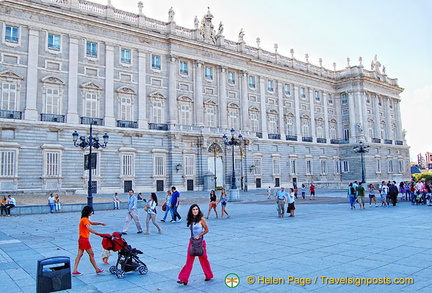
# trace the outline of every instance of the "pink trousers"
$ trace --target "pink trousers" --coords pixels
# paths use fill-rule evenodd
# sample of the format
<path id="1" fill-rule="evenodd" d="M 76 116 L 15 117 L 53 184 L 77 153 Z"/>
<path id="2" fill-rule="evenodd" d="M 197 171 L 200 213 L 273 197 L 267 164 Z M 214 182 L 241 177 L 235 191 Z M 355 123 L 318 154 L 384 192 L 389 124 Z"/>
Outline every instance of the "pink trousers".
<path id="1" fill-rule="evenodd" d="M 188 283 L 188 280 L 190 276 L 195 258 L 196 257 L 189 254 L 189 249 L 191 245 L 191 241 L 190 239 L 188 246 L 186 263 L 180 272 L 178 276 L 178 279 L 183 282 Z M 198 257 L 206 279 L 212 279 L 213 275 L 210 264 L 208 260 L 208 258 L 206 248 L 206 243 L 204 239 L 203 241 L 204 253 L 203 255 Z"/>

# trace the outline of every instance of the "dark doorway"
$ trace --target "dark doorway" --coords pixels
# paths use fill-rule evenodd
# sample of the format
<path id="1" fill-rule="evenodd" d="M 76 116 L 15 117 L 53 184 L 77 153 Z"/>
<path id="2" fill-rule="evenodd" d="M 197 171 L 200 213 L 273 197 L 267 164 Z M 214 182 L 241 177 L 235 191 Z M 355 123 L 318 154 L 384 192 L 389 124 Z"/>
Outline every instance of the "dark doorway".
<path id="1" fill-rule="evenodd" d="M 194 189 L 194 180 L 187 180 L 187 191 L 193 191 Z"/>
<path id="2" fill-rule="evenodd" d="M 164 181 L 162 180 L 156 180 L 156 191 L 164 191 Z"/>
<path id="3" fill-rule="evenodd" d="M 255 183 L 256 181 L 256 188 L 261 188 L 261 178 L 256 178 Z"/>
<path id="4" fill-rule="evenodd" d="M 280 187 L 280 178 L 275 178 L 275 187 Z"/>
<path id="5" fill-rule="evenodd" d="M 124 183 L 124 192 L 127 193 L 132 189 L 132 181 L 130 180 L 125 180 Z"/>

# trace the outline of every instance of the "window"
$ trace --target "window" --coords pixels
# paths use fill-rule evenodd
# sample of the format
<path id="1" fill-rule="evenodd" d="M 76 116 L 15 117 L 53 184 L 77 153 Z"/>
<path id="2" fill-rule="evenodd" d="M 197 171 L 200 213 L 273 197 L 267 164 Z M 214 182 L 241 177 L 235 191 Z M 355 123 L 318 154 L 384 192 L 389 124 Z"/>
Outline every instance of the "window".
<path id="1" fill-rule="evenodd" d="M 334 163 L 335 163 L 334 167 L 335 165 L 335 174 L 340 174 L 340 162 L 339 160 L 335 160 Z"/>
<path id="2" fill-rule="evenodd" d="M 213 68 L 208 66 L 205 66 L 205 78 L 208 79 L 213 80 Z"/>
<path id="3" fill-rule="evenodd" d="M 129 95 L 120 95 L 119 100 L 120 98 L 120 120 L 127 121 L 132 121 L 134 116 L 133 115 L 133 108 L 132 97 Z"/>
<path id="4" fill-rule="evenodd" d="M 127 64 L 131 64 L 131 50 L 127 49 L 121 49 L 121 63 Z"/>
<path id="5" fill-rule="evenodd" d="M 309 158 L 307 161 L 306 159 L 306 174 L 310 174 L 308 175 L 312 174 L 312 162 Z"/>
<path id="6" fill-rule="evenodd" d="M 345 128 L 343 134 L 344 132 L 344 140 L 349 140 L 350 138 L 350 134 L 349 129 Z"/>
<path id="7" fill-rule="evenodd" d="M 45 167 L 46 165 L 45 175 L 48 177 L 59 177 L 60 175 L 60 153 L 61 152 L 58 151 L 54 152 L 46 152 L 45 155 Z"/>
<path id="8" fill-rule="evenodd" d="M 305 137 L 310 137 L 310 122 L 308 118 L 302 118 L 302 136 Z"/>
<path id="9" fill-rule="evenodd" d="M 398 163 L 398 169 L 399 173 L 403 173 L 404 169 L 405 169 L 404 166 L 404 162 L 403 160 L 399 160 Z"/>
<path id="10" fill-rule="evenodd" d="M 323 138 L 325 137 L 324 132 L 324 121 L 322 119 L 318 119 L 316 122 L 316 134 L 318 138 Z"/>
<path id="11" fill-rule="evenodd" d="M 53 114 L 57 115 L 61 113 L 60 102 L 60 96 L 59 89 L 57 88 L 48 88 L 46 89 L 45 102 L 45 113 L 48 114 Z"/>
<path id="12" fill-rule="evenodd" d="M 347 94 L 345 93 L 344 92 L 341 96 L 342 105 L 343 104 L 347 104 L 347 100 L 348 102 L 347 98 Z"/>
<path id="13" fill-rule="evenodd" d="M 206 108 L 206 117 L 205 115 L 206 121 L 206 126 L 209 127 L 216 127 L 215 111 L 215 107 L 211 106 L 207 107 Z"/>
<path id="14" fill-rule="evenodd" d="M 122 154 L 121 157 L 121 176 L 125 177 L 130 176 L 134 176 L 134 155 L 132 154 Z"/>
<path id="15" fill-rule="evenodd" d="M 261 158 L 256 158 L 254 159 L 255 165 L 255 171 L 254 169 L 255 173 L 253 174 L 257 175 L 261 175 Z"/>
<path id="16" fill-rule="evenodd" d="M 235 84 L 235 73 L 231 71 L 228 71 L 228 83 L 231 84 Z"/>
<path id="17" fill-rule="evenodd" d="M 236 109 L 230 109 L 229 112 L 229 128 L 239 129 L 238 128 L 238 113 Z"/>
<path id="18" fill-rule="evenodd" d="M 18 27 L 10 26 L 6 26 L 5 29 L 5 35 L 4 40 L 7 42 L 18 43 L 19 41 L 19 29 Z"/>
<path id="19" fill-rule="evenodd" d="M 84 104 L 85 117 L 98 118 L 98 103 L 97 94 L 93 92 L 87 92 L 85 97 Z"/>
<path id="20" fill-rule="evenodd" d="M 253 76 L 249 76 L 248 79 L 248 83 L 250 88 L 255 88 L 255 77 Z"/>
<path id="21" fill-rule="evenodd" d="M 180 74 L 182 74 L 187 75 L 188 73 L 188 63 L 185 61 L 180 61 L 179 68 L 180 66 Z"/>
<path id="22" fill-rule="evenodd" d="M 332 105 L 333 103 L 333 98 L 331 94 L 329 94 L 328 97 L 328 103 Z"/>
<path id="23" fill-rule="evenodd" d="M 284 87 L 285 96 L 286 95 L 290 95 L 291 93 L 291 88 L 289 84 L 285 84 Z"/>
<path id="24" fill-rule="evenodd" d="M 253 132 L 257 132 L 259 131 L 258 122 L 258 113 L 256 112 L 251 112 L 249 116 L 250 117 L 250 121 L 251 131 Z"/>
<path id="25" fill-rule="evenodd" d="M 48 34 L 48 49 L 58 51 L 60 51 L 61 37 L 60 35 Z"/>
<path id="26" fill-rule="evenodd" d="M 16 111 L 17 109 L 17 84 L 8 82 L 4 82 L 2 83 L 1 102 L 0 109 L 3 110 Z"/>
<path id="27" fill-rule="evenodd" d="M 388 164 L 388 173 L 392 173 L 394 172 L 393 161 L 394 160 L 389 159 Z"/>
<path id="28" fill-rule="evenodd" d="M 161 56 L 156 55 L 152 55 L 151 61 L 151 65 L 152 69 L 160 70 L 161 68 Z"/>
<path id="29" fill-rule="evenodd" d="M 268 80 L 267 83 L 267 85 L 268 91 L 272 92 L 274 91 L 273 82 L 272 80 Z"/>
<path id="30" fill-rule="evenodd" d="M 190 105 L 186 104 L 181 104 L 180 107 L 180 124 L 185 125 L 189 125 L 193 124 L 191 122 L 190 116 L 191 118 L 191 109 Z"/>
<path id="31" fill-rule="evenodd" d="M 349 161 L 343 160 L 342 162 L 341 169 L 342 173 L 346 173 L 349 172 Z"/>
<path id="32" fill-rule="evenodd" d="M 321 160 L 320 164 L 321 168 L 321 173 L 322 175 L 326 175 L 328 173 L 327 166 L 327 160 Z"/>
<path id="33" fill-rule="evenodd" d="M 381 161 L 380 159 L 376 159 L 376 173 L 381 173 Z"/>
<path id="34" fill-rule="evenodd" d="M 184 171 L 184 175 L 187 176 L 194 176 L 195 166 L 195 159 L 194 155 L 186 155 L 184 158 L 185 166 Z"/>
<path id="35" fill-rule="evenodd" d="M 290 173 L 291 175 L 295 175 L 296 173 L 296 161 L 295 159 L 291 159 L 290 162 Z"/>
<path id="36" fill-rule="evenodd" d="M 306 98 L 305 89 L 306 88 L 301 87 L 300 90 L 300 97 L 304 99 Z"/>
<path id="37" fill-rule="evenodd" d="M 294 133 L 294 118 L 291 116 L 289 116 L 286 120 L 286 134 L 289 135 L 294 135 L 295 131 Z"/>
<path id="38" fill-rule="evenodd" d="M 331 120 L 333 121 L 330 121 L 329 129 L 330 139 L 336 139 L 337 137 L 337 132 L 336 130 L 337 126 L 337 122 L 335 120 Z"/>
<path id="39" fill-rule="evenodd" d="M 5 151 L 0 151 L 0 177 L 15 177 L 16 170 L 15 165 L 16 167 L 16 151 L 8 150 L 3 150 Z"/>
<path id="40" fill-rule="evenodd" d="M 154 176 L 164 176 L 165 174 L 165 156 L 161 155 L 155 155 L 154 158 Z"/>
<path id="41" fill-rule="evenodd" d="M 269 133 L 274 134 L 278 133 L 277 116 L 275 115 L 270 115 L 268 119 L 269 119 L 268 129 Z"/>
<path id="42" fill-rule="evenodd" d="M 315 100 L 319 102 L 320 100 L 320 93 L 317 91 L 315 91 Z"/>
<path id="43" fill-rule="evenodd" d="M 152 104 L 153 105 L 152 110 L 152 117 L 153 123 L 163 123 L 163 102 L 160 100 L 154 100 Z"/>
<path id="44" fill-rule="evenodd" d="M 272 162 L 273 175 L 278 175 L 282 174 L 280 172 L 280 158 L 274 158 L 273 157 Z"/>
<path id="45" fill-rule="evenodd" d="M 86 56 L 92 58 L 97 58 L 98 56 L 98 44 L 93 42 L 87 42 L 86 47 Z"/>

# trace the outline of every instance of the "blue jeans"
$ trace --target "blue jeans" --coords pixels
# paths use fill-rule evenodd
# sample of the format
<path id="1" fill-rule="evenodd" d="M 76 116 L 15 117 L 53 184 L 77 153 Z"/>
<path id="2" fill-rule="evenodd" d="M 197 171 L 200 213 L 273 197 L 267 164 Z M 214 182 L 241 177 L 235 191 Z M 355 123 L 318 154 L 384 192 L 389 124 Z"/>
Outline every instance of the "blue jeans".
<path id="1" fill-rule="evenodd" d="M 49 206 L 50 204 L 50 212 L 53 213 L 55 208 L 55 207 L 54 203 L 50 203 Z"/>
<path id="2" fill-rule="evenodd" d="M 166 205 L 166 209 L 165 214 L 163 218 L 164 222 L 165 221 L 168 214 L 169 212 L 171 215 L 172 219 L 174 219 L 173 211 L 171 207 L 171 205 Z"/>
<path id="3" fill-rule="evenodd" d="M 350 194 L 349 197 L 350 201 L 350 205 L 351 207 L 355 206 L 355 199 L 356 195 L 352 194 Z"/>
<path id="4" fill-rule="evenodd" d="M 176 221 L 178 217 L 178 219 L 181 219 L 181 217 L 179 213 L 177 212 L 178 206 L 174 205 L 176 204 L 171 204 L 172 213 L 173 217 L 173 220 Z"/>

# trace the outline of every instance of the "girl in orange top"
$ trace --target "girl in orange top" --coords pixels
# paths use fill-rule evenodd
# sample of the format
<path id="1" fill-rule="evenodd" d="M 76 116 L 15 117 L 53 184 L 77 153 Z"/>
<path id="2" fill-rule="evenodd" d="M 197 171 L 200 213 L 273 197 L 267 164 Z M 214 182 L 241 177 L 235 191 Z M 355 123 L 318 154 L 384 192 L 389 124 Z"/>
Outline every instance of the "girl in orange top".
<path id="1" fill-rule="evenodd" d="M 98 235 L 89 225 L 101 225 L 106 226 L 106 224 L 104 223 L 90 222 L 89 217 L 93 214 L 93 210 L 90 206 L 85 206 L 82 211 L 81 219 L 79 225 L 78 253 L 74 264 L 74 268 L 72 274 L 74 276 L 78 276 L 83 274 L 77 271 L 78 266 L 81 258 L 83 256 L 84 250 L 89 254 L 90 261 L 95 269 L 97 274 L 101 273 L 105 270 L 98 268 L 95 260 L 93 251 L 91 245 L 89 241 L 90 233 Z"/>

